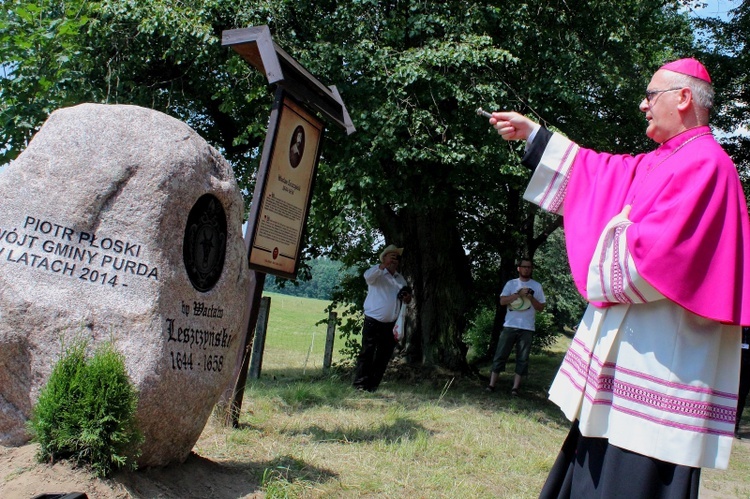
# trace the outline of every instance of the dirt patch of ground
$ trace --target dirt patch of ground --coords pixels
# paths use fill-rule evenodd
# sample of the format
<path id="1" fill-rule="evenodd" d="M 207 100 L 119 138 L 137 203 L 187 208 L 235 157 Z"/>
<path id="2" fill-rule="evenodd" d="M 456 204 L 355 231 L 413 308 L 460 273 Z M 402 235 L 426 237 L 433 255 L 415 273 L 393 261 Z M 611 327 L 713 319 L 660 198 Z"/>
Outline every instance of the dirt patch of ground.
<path id="1" fill-rule="evenodd" d="M 4 499 L 30 499 L 38 495 L 77 492 L 85 492 L 90 499 L 153 498 L 206 498 L 219 499 L 262 498 L 261 485 L 251 478 L 252 465 L 234 462 L 215 462 L 192 453 L 184 464 L 132 472 L 119 472 L 110 479 L 101 480 L 96 478 L 84 469 L 74 469 L 70 464 L 63 462 L 52 465 L 37 463 L 35 456 L 38 446 L 31 444 L 19 447 L 0 447 L 0 496 Z"/>

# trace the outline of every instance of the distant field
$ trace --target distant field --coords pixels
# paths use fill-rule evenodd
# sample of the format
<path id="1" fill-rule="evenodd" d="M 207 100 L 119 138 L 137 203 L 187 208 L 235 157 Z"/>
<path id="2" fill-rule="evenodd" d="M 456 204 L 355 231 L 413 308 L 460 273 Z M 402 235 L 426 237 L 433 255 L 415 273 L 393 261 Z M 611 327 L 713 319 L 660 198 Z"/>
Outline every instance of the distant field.
<path id="1" fill-rule="evenodd" d="M 325 310 L 330 301 L 297 297 L 275 293 L 264 292 L 263 295 L 271 298 L 268 327 L 261 373 L 261 379 L 264 375 L 283 376 L 286 372 L 298 374 L 322 369 L 324 356 L 327 327 L 325 323 L 316 325 L 318 321 L 327 321 L 328 314 Z M 336 362 L 342 358 L 338 352 L 343 345 L 337 337 L 334 343 L 333 362 Z"/>

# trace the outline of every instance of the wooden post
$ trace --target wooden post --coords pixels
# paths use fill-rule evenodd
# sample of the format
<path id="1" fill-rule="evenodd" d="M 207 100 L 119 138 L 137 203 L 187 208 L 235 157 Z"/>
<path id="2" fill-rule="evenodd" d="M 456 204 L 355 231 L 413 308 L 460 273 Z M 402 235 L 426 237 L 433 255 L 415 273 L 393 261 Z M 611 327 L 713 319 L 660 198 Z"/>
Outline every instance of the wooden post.
<path id="1" fill-rule="evenodd" d="M 331 367 L 333 350 L 335 335 L 337 312 L 330 312 L 329 314 L 327 332 L 323 366 L 324 370 L 327 370 Z"/>
<path id="2" fill-rule="evenodd" d="M 263 355 L 271 302 L 271 297 L 261 297 L 260 309 L 256 326 L 252 349 L 249 375 L 250 379 L 259 379 L 262 365 Z"/>
<path id="3" fill-rule="evenodd" d="M 243 356 L 232 394 L 232 400 L 226 415 L 225 424 L 230 425 L 236 429 L 239 424 L 239 417 L 244 394 L 248 368 L 251 354 L 250 350 L 260 307 L 260 303 L 266 274 L 261 272 L 250 271 L 254 274 L 255 285 L 251 288 L 248 298 L 250 304 L 248 308 L 248 320 L 245 330 L 245 344 L 242 350 Z"/>

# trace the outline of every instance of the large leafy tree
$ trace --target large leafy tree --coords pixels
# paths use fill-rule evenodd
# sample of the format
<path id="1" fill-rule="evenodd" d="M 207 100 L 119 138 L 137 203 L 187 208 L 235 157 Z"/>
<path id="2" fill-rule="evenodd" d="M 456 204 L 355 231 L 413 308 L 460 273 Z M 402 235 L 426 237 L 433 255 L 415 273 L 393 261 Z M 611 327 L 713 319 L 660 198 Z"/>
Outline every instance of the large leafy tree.
<path id="1" fill-rule="evenodd" d="M 496 304 L 497 291 L 513 272 L 515 258 L 522 253 L 533 254 L 560 220 L 540 215 L 519 198 L 528 173 L 518 165 L 519 149 L 504 143 L 473 112 L 477 105 L 493 109 L 509 108 L 532 114 L 590 146 L 624 151 L 648 146 L 637 104 L 653 69 L 673 50 L 679 53 L 691 44 L 685 16 L 659 2 L 533 2 L 524 4 L 464 2 L 396 2 L 353 2 L 346 8 L 330 3 L 305 7 L 304 19 L 327 18 L 324 26 L 295 26 L 290 46 L 298 46 L 302 40 L 326 40 L 307 46 L 306 62 L 339 83 L 359 131 L 356 137 L 336 140 L 336 147 L 326 151 L 315 215 L 321 236 L 334 219 L 350 234 L 363 225 L 377 229 L 387 241 L 405 245 L 404 269 L 415 285 L 418 311 L 408 347 L 411 360 L 461 369 L 465 358 L 461 337 L 467 314 L 486 299 Z M 341 256 L 371 254 L 371 239 L 336 239 L 331 250 Z M 276 33 L 289 31 L 280 25 Z"/>
<path id="2" fill-rule="evenodd" d="M 513 273 L 515 258 L 522 253 L 534 254 L 561 221 L 541 214 L 520 199 L 528 173 L 518 163 L 522 145 L 503 143 L 473 109 L 516 109 L 562 130 L 583 145 L 620 152 L 649 148 L 637 104 L 653 69 L 666 58 L 691 52 L 692 38 L 689 23 L 676 2 L 649 0 L 601 1 L 541 0 L 519 3 L 497 1 L 335 0 L 101 0 L 5 0 L 0 8 L 0 50 L 6 74 L 0 81 L 0 136 L 6 161 L 18 154 L 52 109 L 85 101 L 137 104 L 165 111 L 189 123 L 233 163 L 240 185 L 250 193 L 272 97 L 261 75 L 219 42 L 222 30 L 269 23 L 276 42 L 322 80 L 338 86 L 358 131 L 350 137 L 333 130 L 326 136 L 305 249 L 310 256 L 325 254 L 362 268 L 373 262 L 379 243 L 392 242 L 406 246 L 403 271 L 414 287 L 417 300 L 407 349 L 413 362 L 464 370 L 466 352 L 461 340 L 468 314 L 478 306 L 495 303 L 497 290 Z M 361 303 L 365 291 L 359 277 L 344 297 L 354 305 Z"/>

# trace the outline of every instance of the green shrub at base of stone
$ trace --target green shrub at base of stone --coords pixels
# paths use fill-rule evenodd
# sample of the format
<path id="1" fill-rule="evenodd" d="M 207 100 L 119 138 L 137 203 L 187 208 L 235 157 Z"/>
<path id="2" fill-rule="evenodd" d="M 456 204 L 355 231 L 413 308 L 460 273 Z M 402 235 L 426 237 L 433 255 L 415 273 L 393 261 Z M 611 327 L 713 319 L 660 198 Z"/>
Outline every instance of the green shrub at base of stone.
<path id="1" fill-rule="evenodd" d="M 87 341 L 77 340 L 64 347 L 62 357 L 53 370 L 47 383 L 42 390 L 29 423 L 29 428 L 34 440 L 40 444 L 38 456 L 39 462 L 52 462 L 62 459 L 68 459 L 78 466 L 89 466 L 97 476 L 103 477 L 120 468 L 135 468 L 140 446 L 144 439 L 137 427 L 135 416 L 138 398 L 137 391 L 129 379 L 122 354 L 116 351 L 111 342 L 100 343 L 91 359 L 86 357 Z"/>

